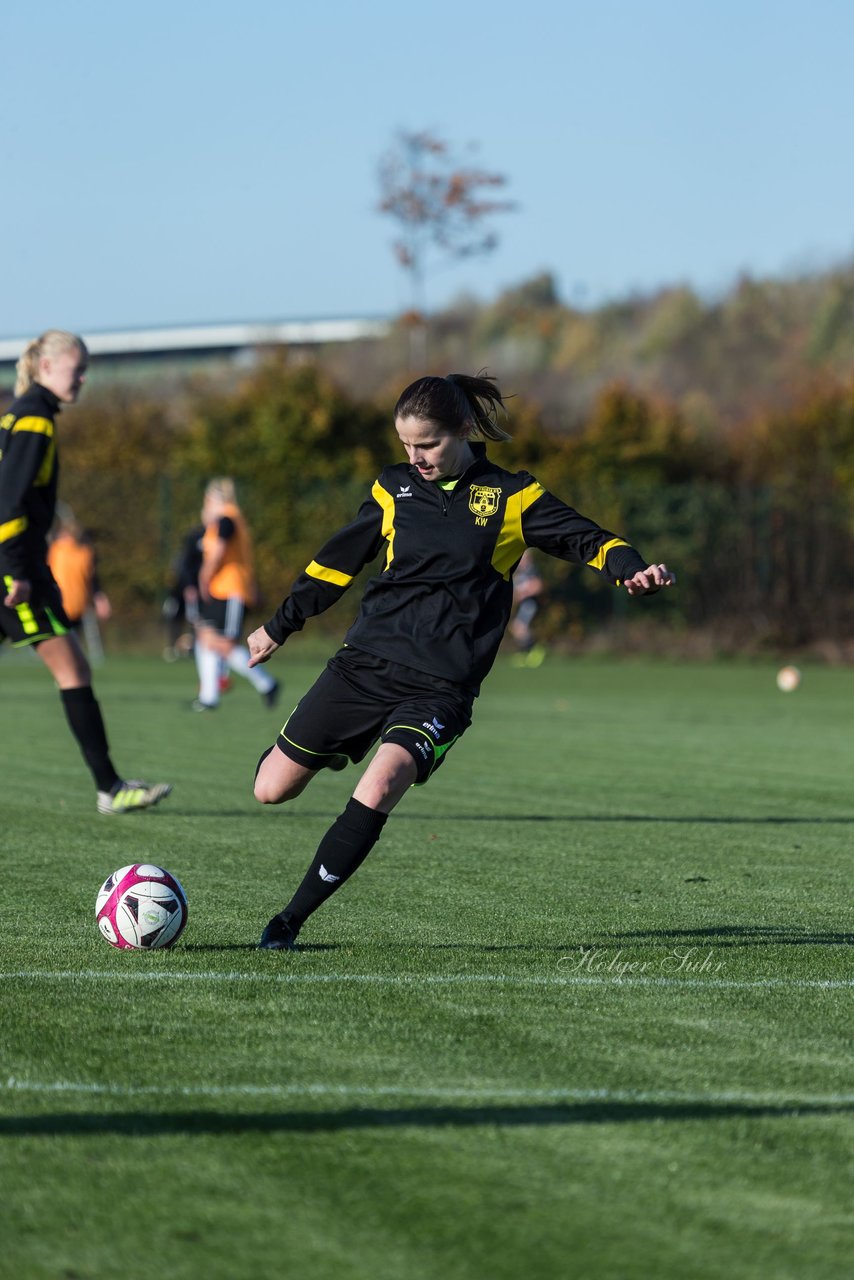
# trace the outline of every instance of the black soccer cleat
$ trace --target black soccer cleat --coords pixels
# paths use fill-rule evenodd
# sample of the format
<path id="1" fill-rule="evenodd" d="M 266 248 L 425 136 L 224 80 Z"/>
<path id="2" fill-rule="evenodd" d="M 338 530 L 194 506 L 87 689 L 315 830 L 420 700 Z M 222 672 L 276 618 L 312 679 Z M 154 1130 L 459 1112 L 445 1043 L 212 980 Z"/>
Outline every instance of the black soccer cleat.
<path id="1" fill-rule="evenodd" d="M 271 709 L 275 707 L 278 701 L 281 690 L 281 685 L 279 681 L 275 681 L 272 687 L 266 692 L 261 695 L 262 701 L 266 707 Z"/>
<path id="2" fill-rule="evenodd" d="M 283 919 L 281 915 L 274 916 L 265 928 L 256 949 L 285 950 L 296 951 L 296 938 L 299 931 L 289 920 Z"/>

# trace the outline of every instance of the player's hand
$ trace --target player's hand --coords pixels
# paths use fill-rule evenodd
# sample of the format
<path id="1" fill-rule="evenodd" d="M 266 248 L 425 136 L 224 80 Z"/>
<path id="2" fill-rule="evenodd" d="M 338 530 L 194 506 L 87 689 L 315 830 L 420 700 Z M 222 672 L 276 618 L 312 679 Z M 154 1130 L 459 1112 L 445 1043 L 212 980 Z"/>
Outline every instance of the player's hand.
<path id="1" fill-rule="evenodd" d="M 112 608 L 108 597 L 102 592 L 97 592 L 93 597 L 93 605 L 97 620 L 104 622 L 109 620 L 112 616 Z"/>
<path id="2" fill-rule="evenodd" d="M 271 639 L 263 626 L 249 635 L 247 643 L 250 652 L 249 667 L 253 667 L 267 661 L 281 646 Z"/>
<path id="3" fill-rule="evenodd" d="M 4 603 L 6 607 L 12 607 L 29 602 L 31 597 L 31 584 L 29 580 L 13 580 L 10 581 L 7 595 L 5 596 Z"/>
<path id="4" fill-rule="evenodd" d="M 669 570 L 665 564 L 648 565 L 645 570 L 638 571 L 631 578 L 624 580 L 624 585 L 629 595 L 633 596 L 638 595 L 653 594 L 662 588 L 674 585 L 676 581 L 676 575 Z"/>

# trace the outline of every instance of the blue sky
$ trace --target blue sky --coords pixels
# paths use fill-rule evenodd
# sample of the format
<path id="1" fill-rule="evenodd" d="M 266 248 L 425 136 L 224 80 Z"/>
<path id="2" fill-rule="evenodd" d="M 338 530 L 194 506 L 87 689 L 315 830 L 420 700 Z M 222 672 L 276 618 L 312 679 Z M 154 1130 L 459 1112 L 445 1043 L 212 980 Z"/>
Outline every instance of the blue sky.
<path id="1" fill-rule="evenodd" d="M 0 286 L 0 336 L 26 335 L 54 325 L 86 332 L 131 326 L 395 313 L 408 304 L 408 286 L 390 251 L 393 223 L 377 213 L 377 165 L 398 130 L 432 130 L 461 148 L 475 142 L 479 164 L 506 175 L 519 210 L 494 220 L 501 243 L 491 256 L 429 273 L 428 304 L 437 308 L 465 290 L 485 300 L 545 269 L 554 272 L 564 299 L 591 303 L 682 281 L 708 293 L 723 289 L 742 271 L 781 276 L 849 260 L 854 248 L 853 77 L 854 5 L 845 0 L 531 0 L 523 4 L 462 0 L 407 4 L 405 0 L 209 1 L 42 0 L 38 7 L 6 5 L 0 23 L 2 48 L 3 265 Z"/>

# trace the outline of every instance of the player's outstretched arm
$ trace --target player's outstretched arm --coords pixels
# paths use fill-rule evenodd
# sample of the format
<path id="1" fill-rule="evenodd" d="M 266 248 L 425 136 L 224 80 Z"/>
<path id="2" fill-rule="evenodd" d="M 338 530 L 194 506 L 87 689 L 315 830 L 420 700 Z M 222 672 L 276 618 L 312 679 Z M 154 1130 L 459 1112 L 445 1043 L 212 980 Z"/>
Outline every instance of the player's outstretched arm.
<path id="1" fill-rule="evenodd" d="M 632 577 L 625 580 L 623 584 L 630 596 L 652 594 L 663 588 L 674 585 L 676 581 L 676 575 L 663 564 L 653 564 L 642 570 L 637 571 Z"/>
<path id="2" fill-rule="evenodd" d="M 253 667 L 267 661 L 281 646 L 273 640 L 262 625 L 248 636 L 247 643 L 250 652 L 249 667 Z"/>

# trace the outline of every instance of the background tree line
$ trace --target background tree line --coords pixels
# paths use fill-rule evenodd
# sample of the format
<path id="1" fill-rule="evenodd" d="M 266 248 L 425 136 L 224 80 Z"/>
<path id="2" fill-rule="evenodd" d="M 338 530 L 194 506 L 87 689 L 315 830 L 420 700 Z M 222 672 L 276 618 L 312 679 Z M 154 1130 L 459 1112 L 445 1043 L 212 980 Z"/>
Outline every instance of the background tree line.
<path id="1" fill-rule="evenodd" d="M 539 408 L 545 425 L 556 431 L 573 431 L 584 425 L 601 390 L 616 381 L 677 406 L 692 425 L 711 434 L 740 426 L 760 413 L 784 408 L 810 395 L 818 386 L 854 378 L 854 262 L 826 272 L 785 279 L 743 277 L 716 297 L 703 297 L 687 286 L 668 287 L 654 293 L 631 295 L 594 307 L 563 300 L 557 280 L 548 272 L 509 288 L 492 301 L 482 302 L 466 296 L 426 320 L 430 368 L 442 369 L 490 365 Z M 387 339 L 366 349 L 342 347 L 324 354 L 324 366 L 361 398 L 372 398 L 405 363 L 411 316 L 402 316 Z"/>
<path id="2" fill-rule="evenodd" d="M 558 495 L 680 571 L 679 590 L 635 608 L 591 573 L 542 557 L 550 596 L 543 623 L 546 635 L 577 645 L 679 643 L 728 651 L 815 645 L 831 655 L 844 656 L 854 634 L 854 537 L 854 380 L 828 377 L 805 389 L 786 406 L 761 408 L 738 423 L 697 421 L 678 401 L 622 380 L 601 387 L 572 429 L 558 430 L 535 396 L 515 393 L 510 401 L 512 442 L 492 449 L 503 466 L 528 469 Z M 389 412 L 409 373 L 398 370 L 374 396 L 354 397 L 320 364 L 293 363 L 280 351 L 228 388 L 196 380 L 179 399 L 96 385 L 62 421 L 62 493 L 98 542 L 102 575 L 115 607 L 117 633 L 140 635 L 154 630 L 172 559 L 186 528 L 197 522 L 203 486 L 213 474 L 234 475 L 255 538 L 258 574 L 264 597 L 257 613 L 266 617 L 330 532 L 352 517 L 382 465 L 401 456 Z M 355 609 L 357 597 L 350 593 L 319 625 L 340 629 Z M 499 366 L 502 388 L 513 395 L 516 387 Z"/>

